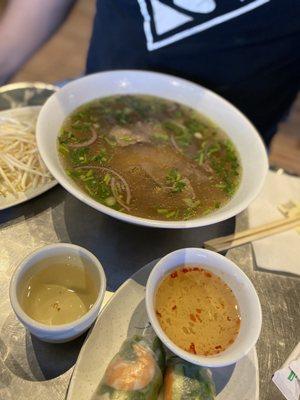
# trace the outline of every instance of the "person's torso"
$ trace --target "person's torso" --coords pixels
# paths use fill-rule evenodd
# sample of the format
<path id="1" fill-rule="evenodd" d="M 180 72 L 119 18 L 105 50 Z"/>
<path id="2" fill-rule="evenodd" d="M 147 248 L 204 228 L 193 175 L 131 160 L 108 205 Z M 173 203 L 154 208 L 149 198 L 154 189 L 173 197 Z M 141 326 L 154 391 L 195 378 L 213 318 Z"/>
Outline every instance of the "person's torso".
<path id="1" fill-rule="evenodd" d="M 300 2 L 295 0 L 114 0 L 99 0 L 87 65 L 87 73 L 115 69 L 144 69 L 165 72 L 193 80 L 214 90 L 230 100 L 249 116 L 262 131 L 266 130 L 281 117 L 294 97 L 299 87 L 300 73 Z"/>

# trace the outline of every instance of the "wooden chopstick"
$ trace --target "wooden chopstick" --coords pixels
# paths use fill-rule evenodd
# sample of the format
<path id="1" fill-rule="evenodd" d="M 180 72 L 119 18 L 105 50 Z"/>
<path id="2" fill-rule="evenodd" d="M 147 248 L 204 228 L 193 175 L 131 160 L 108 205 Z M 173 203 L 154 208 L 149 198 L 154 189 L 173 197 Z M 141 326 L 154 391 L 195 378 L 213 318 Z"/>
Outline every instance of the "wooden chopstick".
<path id="1" fill-rule="evenodd" d="M 260 226 L 255 228 L 251 228 L 246 230 L 229 235 L 207 241 L 203 244 L 205 248 L 219 252 L 225 250 L 256 240 L 282 232 L 295 228 L 300 225 L 300 216 L 299 215 L 282 219 L 269 223 Z"/>

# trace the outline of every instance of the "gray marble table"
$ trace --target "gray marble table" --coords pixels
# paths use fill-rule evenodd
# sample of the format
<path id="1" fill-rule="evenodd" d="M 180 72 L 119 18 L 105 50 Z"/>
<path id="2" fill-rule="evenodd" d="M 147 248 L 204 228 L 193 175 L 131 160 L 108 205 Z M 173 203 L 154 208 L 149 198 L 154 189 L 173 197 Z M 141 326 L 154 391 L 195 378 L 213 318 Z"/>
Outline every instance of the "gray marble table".
<path id="1" fill-rule="evenodd" d="M 0 400 L 38 399 L 60 400 L 64 399 L 71 372 L 84 338 L 62 345 L 45 344 L 28 334 L 16 319 L 9 304 L 8 293 L 9 280 L 19 261 L 34 249 L 49 243 L 61 241 L 74 243 L 86 247 L 96 255 L 102 263 L 108 278 L 108 290 L 116 290 L 121 283 L 145 264 L 175 249 L 192 246 L 201 246 L 205 240 L 233 232 L 236 223 L 233 219 L 207 227 L 187 230 L 163 230 L 139 227 L 115 220 L 100 213 L 80 202 L 59 186 L 26 203 L 0 212 L 0 282 L 1 286 L 0 299 Z M 263 311 L 263 329 L 257 348 L 259 363 L 260 385 L 260 400 L 279 400 L 283 397 L 271 381 L 272 373 L 281 366 L 299 340 L 300 324 L 299 304 L 300 300 L 300 281 L 298 277 L 262 271 L 256 267 L 250 244 L 232 250 L 226 255 L 239 265 L 252 280 L 259 294 Z M 247 214 L 243 213 L 237 219 L 237 230 L 247 227 Z"/>
<path id="2" fill-rule="evenodd" d="M 70 377 L 84 338 L 62 345 L 45 344 L 28 334 L 17 320 L 10 306 L 8 294 L 9 281 L 14 270 L 22 258 L 37 248 L 50 243 L 61 241 L 74 243 L 88 248 L 100 259 L 106 272 L 108 280 L 108 290 L 114 291 L 126 279 L 144 265 L 175 249 L 191 246 L 202 246 L 203 242 L 215 237 L 232 233 L 235 228 L 235 223 L 233 219 L 208 227 L 186 230 L 162 230 L 145 228 L 124 223 L 103 215 L 85 205 L 57 186 L 48 192 L 26 203 L 0 212 L 0 400 L 64 400 Z M 260 380 L 260 400 L 279 400 L 283 398 L 271 380 L 272 374 L 281 366 L 300 339 L 300 278 L 290 275 L 267 272 L 258 269 L 249 244 L 227 252 L 227 256 L 237 263 L 252 280 L 258 292 L 263 310 L 263 329 L 257 346 Z M 41 105 L 55 89 L 52 85 L 25 82 L 0 87 L 0 110 L 30 105 Z M 247 228 L 247 214 L 243 213 L 237 217 L 236 230 Z"/>

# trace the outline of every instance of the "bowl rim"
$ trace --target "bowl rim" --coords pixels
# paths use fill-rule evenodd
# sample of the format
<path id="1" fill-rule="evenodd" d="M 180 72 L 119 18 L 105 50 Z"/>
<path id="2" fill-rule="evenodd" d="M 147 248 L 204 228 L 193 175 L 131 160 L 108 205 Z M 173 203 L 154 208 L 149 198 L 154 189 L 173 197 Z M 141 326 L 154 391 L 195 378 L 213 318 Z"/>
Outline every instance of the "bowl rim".
<path id="1" fill-rule="evenodd" d="M 144 70 L 124 69 L 110 71 L 98 72 L 81 77 L 68 83 L 49 97 L 41 109 L 37 122 L 36 135 L 38 149 L 42 158 L 50 172 L 54 177 L 65 189 L 82 202 L 107 215 L 123 221 L 139 225 L 157 228 L 174 229 L 185 229 L 205 226 L 224 221 L 238 214 L 247 208 L 250 203 L 258 196 L 263 186 L 268 170 L 268 159 L 265 145 L 257 130 L 253 124 L 242 112 L 226 99 L 209 89 L 197 83 L 168 74 Z M 59 95 L 63 91 L 77 85 L 78 81 L 82 82 L 108 76 L 112 79 L 121 74 L 125 76 L 144 75 L 155 76 L 161 79 L 168 80 L 173 80 L 184 85 L 198 90 L 201 89 L 212 97 L 223 103 L 226 108 L 231 110 L 249 125 L 253 133 L 261 155 L 261 162 L 263 166 L 260 171 L 260 180 L 256 186 L 245 198 L 236 205 L 228 210 L 224 211 L 220 208 L 217 214 L 213 213 L 189 220 L 171 221 L 143 218 L 112 209 L 97 201 L 81 190 L 76 184 L 69 181 L 64 174 L 57 170 L 52 164 L 52 159 L 43 143 L 43 135 L 42 120 L 47 113 L 47 108 Z M 97 98 L 108 97 L 106 96 L 98 96 Z M 234 198 L 235 194 L 229 201 L 229 202 Z M 57 132 L 56 141 L 59 133 Z"/>
<path id="2" fill-rule="evenodd" d="M 91 319 L 95 313 L 93 320 L 97 318 L 98 314 L 97 310 L 100 310 L 101 305 L 103 302 L 106 289 L 106 276 L 102 265 L 96 256 L 88 250 L 83 247 L 69 243 L 53 243 L 39 248 L 31 252 L 24 258 L 21 261 L 17 266 L 10 281 L 9 292 L 10 303 L 16 315 L 26 327 L 29 327 L 33 329 L 37 329 L 40 333 L 44 332 L 61 333 L 67 332 L 72 329 L 80 325 L 85 326 L 83 325 Z M 92 262 L 96 267 L 99 273 L 100 279 L 100 285 L 97 298 L 90 310 L 81 317 L 69 323 L 51 326 L 37 321 L 30 317 L 23 309 L 18 300 L 17 291 L 19 280 L 24 271 L 29 270 L 32 266 L 26 269 L 27 264 L 37 255 L 53 249 L 56 250 L 60 249 L 65 250 L 67 254 L 69 249 L 76 250 L 84 253 Z"/>
<path id="3" fill-rule="evenodd" d="M 262 324 L 262 313 L 260 301 L 254 285 L 242 269 L 238 267 L 235 263 L 224 256 L 210 250 L 199 248 L 182 248 L 167 254 L 156 263 L 151 272 L 147 281 L 145 298 L 147 314 L 151 324 L 155 332 L 164 345 L 171 351 L 178 356 L 183 359 L 194 364 L 207 367 L 222 367 L 234 364 L 246 355 L 255 345 L 260 335 Z M 156 276 L 161 267 L 170 257 L 184 252 L 197 253 L 201 253 L 210 257 L 224 261 L 230 267 L 227 272 L 233 279 L 236 279 L 236 273 L 246 283 L 250 290 L 252 300 L 257 312 L 257 327 L 255 332 L 252 336 L 252 340 L 249 342 L 248 346 L 244 346 L 243 351 L 240 351 L 238 356 L 234 357 L 226 357 L 228 361 L 225 361 L 220 352 L 217 357 L 194 355 L 182 349 L 173 342 L 166 334 L 161 327 L 155 313 L 154 300 L 156 291 L 161 279 L 155 284 Z M 176 264 L 164 271 L 164 277 L 169 273 L 167 272 L 176 268 Z M 214 263 L 208 261 L 206 265 L 210 266 Z M 153 295 L 149 292 L 153 290 Z"/>

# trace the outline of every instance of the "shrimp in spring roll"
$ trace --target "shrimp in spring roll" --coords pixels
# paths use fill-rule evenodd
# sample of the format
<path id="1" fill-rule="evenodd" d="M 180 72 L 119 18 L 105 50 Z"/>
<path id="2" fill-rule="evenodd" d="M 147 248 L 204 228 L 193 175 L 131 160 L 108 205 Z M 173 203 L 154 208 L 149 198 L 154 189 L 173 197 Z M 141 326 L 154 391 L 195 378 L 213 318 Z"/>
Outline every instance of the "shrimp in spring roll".
<path id="1" fill-rule="evenodd" d="M 192 364 L 177 357 L 172 357 L 168 360 L 164 383 L 164 400 L 211 400 L 215 399 L 215 389 L 210 370 L 206 368 Z"/>
<path id="2" fill-rule="evenodd" d="M 109 364 L 92 400 L 156 400 L 163 381 L 164 358 L 164 354 L 162 346 L 158 338 L 150 339 L 140 336 L 134 336 L 124 342 L 120 350 L 115 356 Z"/>

